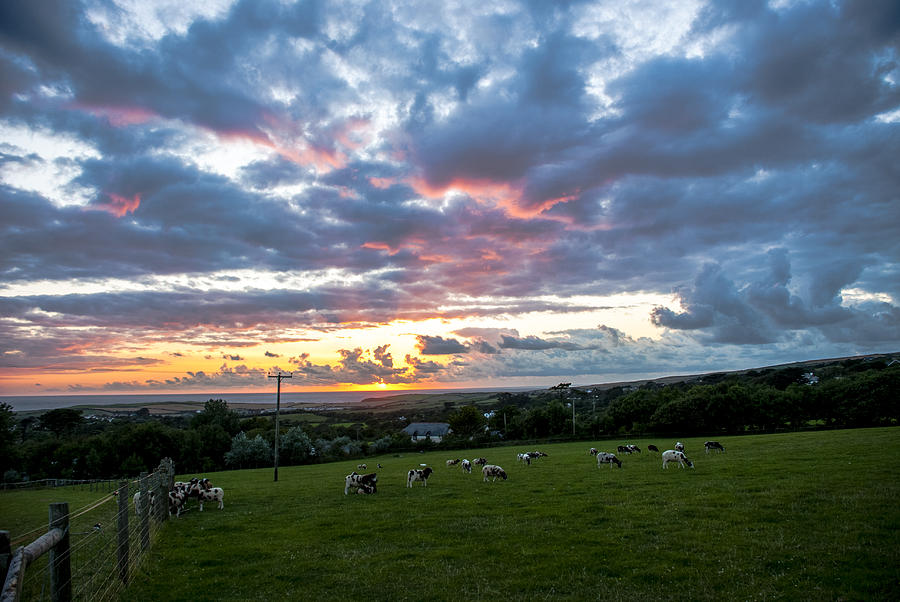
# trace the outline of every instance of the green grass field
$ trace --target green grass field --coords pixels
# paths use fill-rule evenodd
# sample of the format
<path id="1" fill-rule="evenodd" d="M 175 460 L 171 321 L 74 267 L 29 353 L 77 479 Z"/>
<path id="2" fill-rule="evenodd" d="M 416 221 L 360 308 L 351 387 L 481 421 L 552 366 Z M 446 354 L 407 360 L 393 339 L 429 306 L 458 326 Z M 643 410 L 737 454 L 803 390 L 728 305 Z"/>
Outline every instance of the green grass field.
<path id="1" fill-rule="evenodd" d="M 696 469 L 662 468 L 659 455 L 646 452 L 647 442 L 671 449 L 674 440 L 634 440 L 645 452 L 623 457 L 623 468 L 597 467 L 587 448 L 613 451 L 618 441 L 537 446 L 550 455 L 527 467 L 516 461 L 517 448 L 383 456 L 365 460 L 371 468 L 381 462 L 377 495 L 343 495 L 343 479 L 359 461 L 281 468 L 275 484 L 272 469 L 236 471 L 205 475 L 226 491 L 224 509 L 191 510 L 165 524 L 150 559 L 123 595 L 129 599 L 340 600 L 356 598 L 385 600 L 532 599 L 664 600 L 735 599 L 896 600 L 900 595 L 899 503 L 900 427 L 719 438 L 727 453 L 704 455 L 701 439 L 684 439 Z M 492 484 L 444 465 L 447 458 L 480 456 L 507 469 L 509 480 Z M 0 529 L 13 511 L 25 526 L 46 521 L 46 506 L 11 501 L 26 493 L 0 494 Z M 406 471 L 424 462 L 436 469 L 426 487 L 406 488 Z"/>

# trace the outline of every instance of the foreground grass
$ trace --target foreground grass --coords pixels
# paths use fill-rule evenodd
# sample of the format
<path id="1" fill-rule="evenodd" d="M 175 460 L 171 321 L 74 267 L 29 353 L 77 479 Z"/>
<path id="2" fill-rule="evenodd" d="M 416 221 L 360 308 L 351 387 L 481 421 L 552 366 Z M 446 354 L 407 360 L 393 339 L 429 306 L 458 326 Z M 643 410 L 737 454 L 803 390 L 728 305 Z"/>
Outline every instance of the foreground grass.
<path id="1" fill-rule="evenodd" d="M 225 510 L 192 511 L 165 524 L 150 561 L 124 594 L 130 599 L 331 599 L 436 600 L 481 599 L 499 596 L 520 599 L 893 599 L 900 597 L 900 551 L 895 543 L 900 521 L 897 458 L 900 454 L 900 429 L 892 428 L 721 438 L 728 453 L 705 456 L 701 440 L 684 440 L 696 470 L 661 469 L 659 455 L 646 453 L 625 457 L 623 469 L 598 468 L 587 452 L 590 443 L 539 446 L 550 455 L 529 467 L 516 463 L 514 447 L 476 452 L 436 452 L 366 460 L 370 467 L 381 461 L 377 496 L 343 496 L 343 478 L 357 462 L 281 468 L 277 484 L 272 481 L 272 469 L 207 475 L 226 490 Z M 508 470 L 509 481 L 492 483 L 444 466 L 446 458 L 479 456 Z M 437 470 L 426 487 L 405 488 L 405 471 L 426 462 Z M 632 441 L 669 448 L 673 441 Z M 600 449 L 613 450 L 615 443 L 593 443 Z"/>

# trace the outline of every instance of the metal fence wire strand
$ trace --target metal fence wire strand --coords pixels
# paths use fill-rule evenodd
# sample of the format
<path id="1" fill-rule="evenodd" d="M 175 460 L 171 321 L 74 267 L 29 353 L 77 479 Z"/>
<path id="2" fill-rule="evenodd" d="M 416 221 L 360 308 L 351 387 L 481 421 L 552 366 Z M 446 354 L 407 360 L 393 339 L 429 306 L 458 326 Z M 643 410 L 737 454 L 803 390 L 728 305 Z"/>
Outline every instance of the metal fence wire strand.
<path id="1" fill-rule="evenodd" d="M 127 573 L 129 582 L 146 561 L 161 527 L 159 516 L 159 505 L 165 503 L 158 491 L 152 504 L 145 500 L 137 508 L 131 498 L 140 488 L 140 480 L 131 480 L 125 488 L 115 488 L 115 496 L 109 493 L 69 514 L 69 553 L 71 570 L 69 583 L 73 600 L 99 601 L 116 599 L 128 584 L 122 578 L 123 568 L 120 564 L 120 551 L 127 545 Z M 49 555 L 45 553 L 28 566 L 23 577 L 22 600 L 39 600 L 50 599 L 51 593 Z M 148 494 L 157 483 L 168 483 L 174 474 L 174 467 L 164 464 L 155 472 L 146 476 Z M 142 548 L 141 510 L 149 513 L 149 546 Z M 29 543 L 48 530 L 46 525 L 22 535 L 15 541 Z M 119 529 L 125 518 L 120 512 L 127 514 L 127 531 L 120 540 Z M 128 496 L 121 503 L 121 511 L 118 497 Z M 108 504 L 112 500 L 117 500 L 117 504 Z"/>

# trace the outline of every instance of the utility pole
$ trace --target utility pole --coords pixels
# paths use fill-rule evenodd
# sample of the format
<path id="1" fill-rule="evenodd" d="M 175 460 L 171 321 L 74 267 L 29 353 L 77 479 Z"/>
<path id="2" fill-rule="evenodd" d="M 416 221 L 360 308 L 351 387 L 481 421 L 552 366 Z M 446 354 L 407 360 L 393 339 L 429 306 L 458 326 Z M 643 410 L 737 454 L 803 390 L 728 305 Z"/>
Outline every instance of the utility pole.
<path id="1" fill-rule="evenodd" d="M 283 374 L 279 371 L 278 375 L 268 375 L 268 378 L 277 378 L 277 384 L 276 408 L 275 423 L 275 434 L 274 457 L 274 481 L 278 482 L 279 449 L 279 428 L 280 406 L 280 396 L 281 380 L 285 378 L 292 378 L 292 373 Z"/>

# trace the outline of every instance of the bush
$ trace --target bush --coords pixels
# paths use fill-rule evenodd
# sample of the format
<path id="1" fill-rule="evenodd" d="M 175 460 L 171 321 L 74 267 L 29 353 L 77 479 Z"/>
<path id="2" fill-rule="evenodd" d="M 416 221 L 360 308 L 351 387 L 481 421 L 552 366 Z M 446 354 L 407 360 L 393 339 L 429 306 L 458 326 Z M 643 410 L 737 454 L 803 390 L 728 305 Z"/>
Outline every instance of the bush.
<path id="1" fill-rule="evenodd" d="M 253 468 L 268 465 L 272 463 L 272 451 L 271 447 L 267 441 L 258 435 L 250 440 L 244 432 L 239 432 L 232 440 L 231 450 L 225 454 L 225 463 L 231 467 L 244 468 L 248 467 Z"/>

